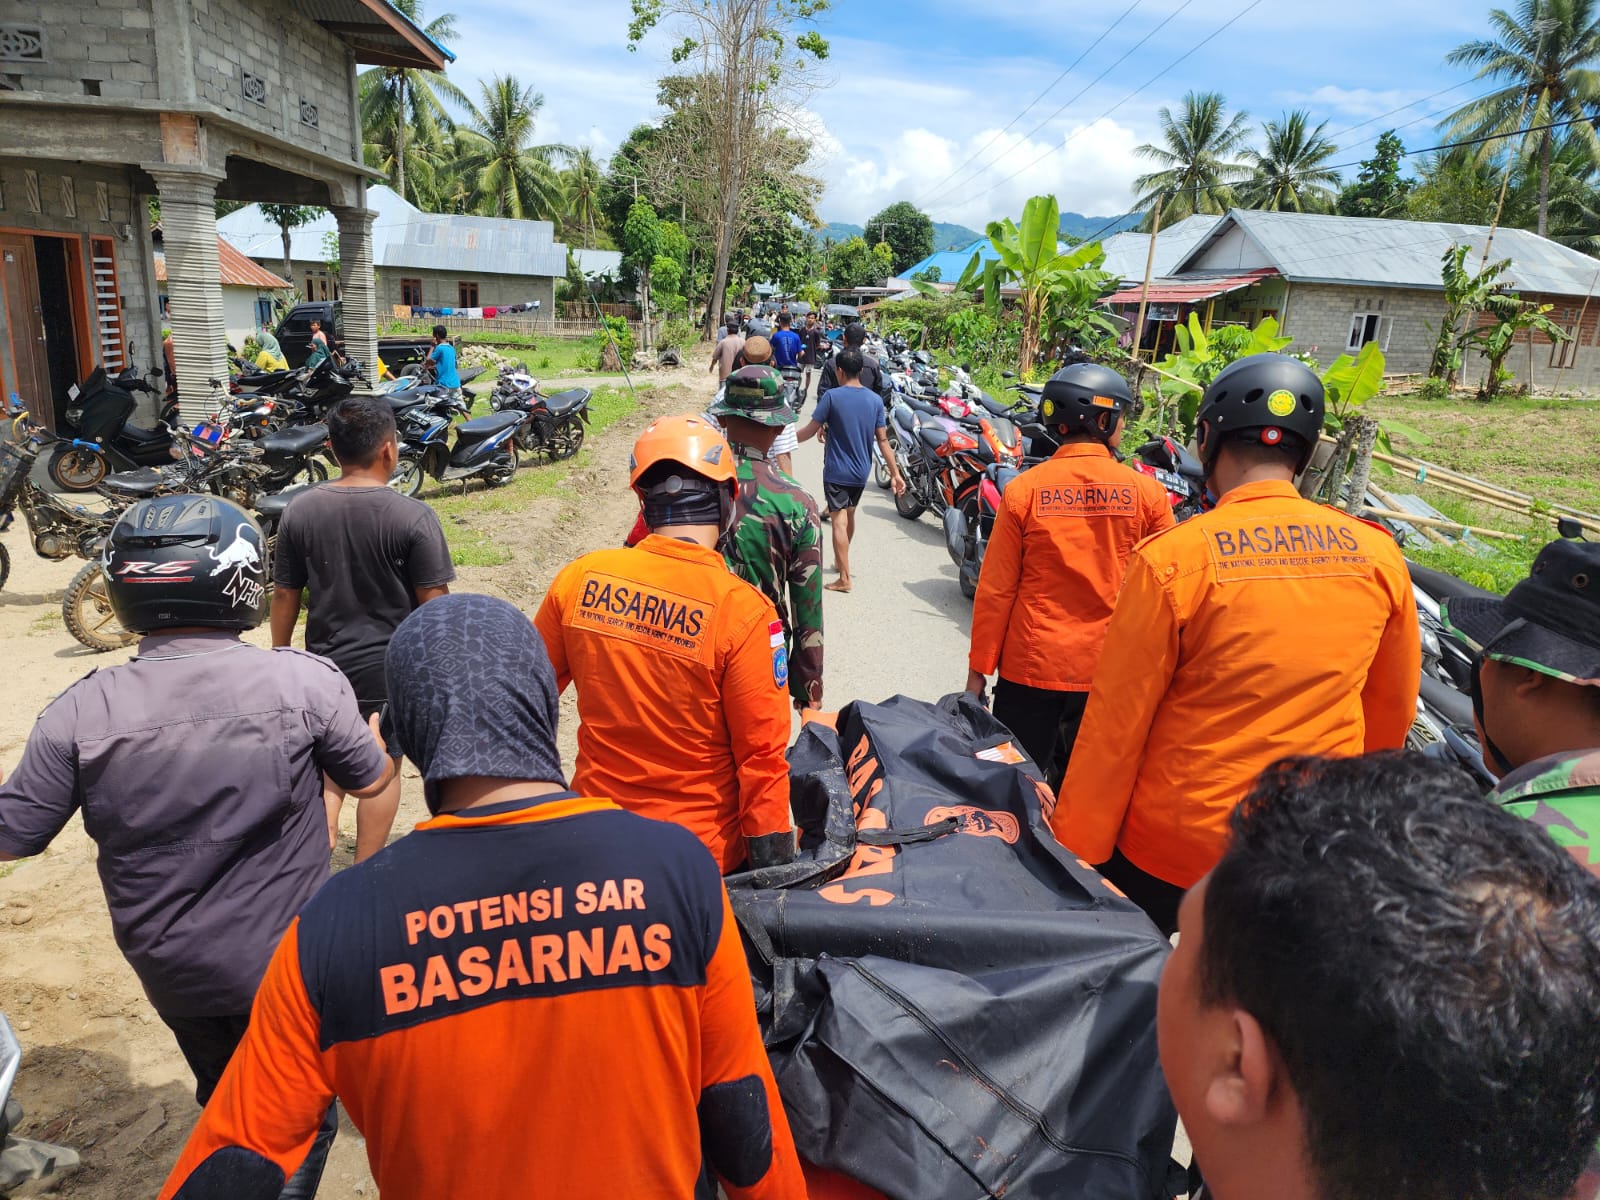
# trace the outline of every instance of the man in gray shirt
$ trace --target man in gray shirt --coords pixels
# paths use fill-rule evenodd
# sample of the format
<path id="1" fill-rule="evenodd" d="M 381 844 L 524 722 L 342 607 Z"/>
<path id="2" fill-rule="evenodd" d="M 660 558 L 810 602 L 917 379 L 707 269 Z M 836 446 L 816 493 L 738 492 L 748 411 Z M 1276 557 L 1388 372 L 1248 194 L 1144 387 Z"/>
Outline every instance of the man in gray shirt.
<path id="1" fill-rule="evenodd" d="M 242 508 L 213 496 L 174 495 L 141 502 L 126 511 L 107 540 L 103 561 L 110 603 L 125 628 L 145 635 L 131 662 L 92 672 L 57 697 L 38 718 L 16 771 L 0 786 L 0 862 L 40 854 L 78 810 L 99 851 L 97 863 L 117 943 L 195 1074 L 197 1101 L 209 1098 L 246 1027 L 255 991 L 273 951 L 294 915 L 328 877 L 329 857 L 321 792 L 324 772 L 360 797 L 387 788 L 395 772 L 374 724 L 363 724 L 350 686 L 331 664 L 302 652 L 263 650 L 239 638 L 265 617 L 264 545 L 258 528 Z M 312 1196 L 334 1128 L 331 1114 L 319 1146 L 283 1195 Z"/>
<path id="2" fill-rule="evenodd" d="M 431 507 L 387 488 L 397 462 L 398 446 L 394 416 L 385 398 L 367 396 L 346 398 L 328 416 L 329 443 L 343 471 L 339 480 L 301 493 L 285 510 L 277 531 L 271 623 L 274 646 L 289 646 L 300 610 L 302 590 L 309 588 L 310 600 L 305 643 L 308 650 L 331 660 L 350 681 L 364 716 L 386 716 L 387 694 L 383 659 L 393 630 L 419 605 L 446 593 L 455 573 L 441 523 Z M 385 846 L 397 811 L 401 789 L 397 775 L 389 790 L 358 805 L 356 861 L 362 861 Z M 325 792 L 330 842 L 335 836 L 345 791 L 331 778 Z M 384 735 L 396 759 L 402 752 L 385 722 Z"/>

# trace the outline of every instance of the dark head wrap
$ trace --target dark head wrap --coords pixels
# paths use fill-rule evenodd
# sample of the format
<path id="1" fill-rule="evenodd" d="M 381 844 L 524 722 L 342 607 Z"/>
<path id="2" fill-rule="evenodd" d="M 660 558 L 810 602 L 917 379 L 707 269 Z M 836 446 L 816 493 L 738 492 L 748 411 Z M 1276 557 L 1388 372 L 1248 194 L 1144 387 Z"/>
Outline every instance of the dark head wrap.
<path id="1" fill-rule="evenodd" d="M 440 597 L 420 606 L 396 629 L 387 648 L 386 665 L 391 715 L 401 746 L 423 776 L 426 802 L 431 812 L 439 811 L 439 781 L 474 776 L 565 784 L 556 742 L 558 699 L 555 677 L 543 640 L 529 619 L 507 601 L 483 595 L 457 594 Z"/>

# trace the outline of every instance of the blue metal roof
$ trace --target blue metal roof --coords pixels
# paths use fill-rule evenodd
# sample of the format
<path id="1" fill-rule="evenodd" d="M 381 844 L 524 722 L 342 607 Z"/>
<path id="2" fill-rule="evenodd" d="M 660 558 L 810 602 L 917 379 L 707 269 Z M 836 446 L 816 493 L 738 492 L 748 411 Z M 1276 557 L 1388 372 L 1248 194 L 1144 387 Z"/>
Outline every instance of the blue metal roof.
<path id="1" fill-rule="evenodd" d="M 954 283 L 959 279 L 975 252 L 981 256 L 980 262 L 999 257 L 988 239 L 983 237 L 964 248 L 937 252 L 896 275 L 896 278 L 909 279 L 933 266 L 940 270 L 940 283 Z"/>

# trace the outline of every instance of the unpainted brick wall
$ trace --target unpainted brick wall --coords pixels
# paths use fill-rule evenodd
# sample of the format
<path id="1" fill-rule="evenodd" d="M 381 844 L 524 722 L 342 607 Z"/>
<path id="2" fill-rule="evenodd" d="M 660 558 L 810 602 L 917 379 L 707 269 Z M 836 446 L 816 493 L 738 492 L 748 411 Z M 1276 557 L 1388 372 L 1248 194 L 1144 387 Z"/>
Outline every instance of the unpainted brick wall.
<path id="1" fill-rule="evenodd" d="M 187 0 L 192 10 L 197 96 L 236 117 L 295 144 L 348 160 L 357 139 L 351 108 L 350 66 L 344 44 L 301 14 L 285 0 Z M 265 104 L 245 100 L 242 75 L 245 71 L 264 81 L 266 88 Z M 301 121 L 301 98 L 317 107 L 318 125 L 314 129 Z"/>
<path id="2" fill-rule="evenodd" d="M 79 96 L 90 94 L 129 99 L 155 99 L 156 58 L 150 0 L 50 0 L 46 3 L 0 6 L 5 22 L 44 30 L 42 61 L 0 61 L 0 73 L 16 76 L 20 90 Z"/>

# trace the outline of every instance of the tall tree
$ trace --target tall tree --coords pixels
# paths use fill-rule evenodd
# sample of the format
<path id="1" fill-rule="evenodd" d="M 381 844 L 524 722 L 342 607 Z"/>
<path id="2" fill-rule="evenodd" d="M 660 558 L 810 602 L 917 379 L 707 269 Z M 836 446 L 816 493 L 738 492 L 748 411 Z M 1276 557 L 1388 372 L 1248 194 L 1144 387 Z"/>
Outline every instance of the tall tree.
<path id="1" fill-rule="evenodd" d="M 458 130 L 456 171 L 471 185 L 475 210 L 482 215 L 517 218 L 554 219 L 562 212 L 562 185 L 554 162 L 571 158 L 574 152 L 564 145 L 531 145 L 544 96 L 509 75 L 497 75 L 481 83 L 482 107 L 468 102 L 469 128 Z"/>
<path id="2" fill-rule="evenodd" d="M 1372 156 L 1362 161 L 1355 182 L 1345 187 L 1338 197 L 1337 210 L 1341 215 L 1382 218 L 1404 217 L 1411 184 L 1400 174 L 1400 162 L 1404 155 L 1404 145 L 1392 128 L 1380 135 L 1375 144 Z"/>
<path id="3" fill-rule="evenodd" d="M 291 231 L 308 223 L 324 212 L 318 207 L 273 204 L 263 204 L 259 206 L 264 216 L 278 226 L 282 240 L 283 260 L 283 278 L 290 281 L 293 277 L 291 246 Z"/>
<path id="4" fill-rule="evenodd" d="M 1303 109 L 1286 113 L 1281 120 L 1264 122 L 1262 148 L 1244 150 L 1243 157 L 1252 167 L 1252 176 L 1239 187 L 1240 198 L 1248 207 L 1275 211 L 1328 212 L 1333 206 L 1340 181 L 1338 173 L 1325 165 L 1338 149 L 1324 134 L 1326 122 L 1311 127 L 1309 116 Z"/>
<path id="5" fill-rule="evenodd" d="M 780 115 L 806 87 L 810 66 L 826 57 L 829 46 L 812 25 L 830 0 L 631 0 L 630 48 L 635 48 L 650 31 L 665 24 L 680 38 L 671 53 L 674 63 L 692 65 L 688 83 L 699 92 L 696 109 L 715 118 L 703 124 L 710 190 L 719 200 L 714 228 L 715 256 L 705 327 L 707 334 L 723 307 L 731 259 L 739 236 L 746 190 L 761 166 L 760 147 L 771 139 L 761 134 L 779 124 Z"/>
<path id="6" fill-rule="evenodd" d="M 1245 177 L 1249 169 L 1238 160 L 1244 152 L 1248 130 L 1248 114 L 1242 111 L 1228 117 L 1225 98 L 1218 92 L 1186 93 L 1177 117 L 1165 106 L 1157 112 L 1164 145 L 1143 144 L 1135 152 L 1159 164 L 1161 169 L 1135 179 L 1133 187 L 1141 195 L 1135 207 L 1153 209 L 1158 197 L 1163 197 L 1163 223 L 1169 223 L 1197 213 L 1223 214 L 1236 202 L 1233 185 Z"/>
<path id="7" fill-rule="evenodd" d="M 632 205 L 622 231 L 622 242 L 626 261 L 637 270 L 641 281 L 639 290 L 642 308 L 645 348 L 648 353 L 650 342 L 650 305 L 653 267 L 657 258 L 662 256 L 665 240 L 657 213 L 647 200 L 641 198 Z"/>
<path id="8" fill-rule="evenodd" d="M 376 165 L 390 174 L 397 192 L 406 199 L 414 198 L 407 186 L 408 141 L 413 131 L 434 144 L 442 144 L 452 124 L 439 96 L 465 106 L 468 98 L 441 72 L 399 67 L 372 67 L 357 78 L 364 141 L 369 148 L 369 165 Z M 422 27 L 424 0 L 389 0 L 393 7 L 436 42 L 443 45 L 456 36 L 456 16 L 446 12 Z M 370 151 L 387 147 L 391 163 L 373 164 Z"/>
<path id="9" fill-rule="evenodd" d="M 1581 140 L 1591 155 L 1600 156 L 1600 141 L 1588 119 L 1600 103 L 1600 0 L 1519 0 L 1513 13 L 1494 8 L 1488 17 L 1495 36 L 1462 44 L 1445 56 L 1448 64 L 1478 67 L 1477 78 L 1504 82 L 1506 86 L 1485 97 L 1468 102 L 1446 121 L 1452 136 L 1514 135 L 1520 129 L 1540 130 L 1535 136 L 1539 170 L 1537 231 L 1542 237 L 1548 229 L 1551 163 L 1559 131 L 1539 127 L 1570 120 L 1569 132 Z M 1495 153 L 1490 142 L 1484 153 Z"/>
<path id="10" fill-rule="evenodd" d="M 1418 179 L 1408 193 L 1405 214 L 1409 219 L 1478 225 L 1488 225 L 1494 217 L 1509 156 L 1503 153 L 1495 158 L 1480 157 L 1471 147 L 1437 151 L 1418 162 Z M 1508 192 L 1508 208 L 1504 216 L 1513 217 L 1516 192 Z"/>
<path id="11" fill-rule="evenodd" d="M 888 243 L 894 255 L 893 272 L 899 274 L 934 252 L 934 232 L 931 218 L 908 201 L 899 201 L 889 205 L 870 219 L 865 226 L 865 236 Z"/>
<path id="12" fill-rule="evenodd" d="M 562 183 L 565 214 L 573 229 L 587 231 L 587 244 L 592 247 L 596 244 L 596 228 L 599 217 L 603 174 L 591 147 L 582 147 L 576 151 L 562 177 Z"/>

